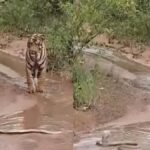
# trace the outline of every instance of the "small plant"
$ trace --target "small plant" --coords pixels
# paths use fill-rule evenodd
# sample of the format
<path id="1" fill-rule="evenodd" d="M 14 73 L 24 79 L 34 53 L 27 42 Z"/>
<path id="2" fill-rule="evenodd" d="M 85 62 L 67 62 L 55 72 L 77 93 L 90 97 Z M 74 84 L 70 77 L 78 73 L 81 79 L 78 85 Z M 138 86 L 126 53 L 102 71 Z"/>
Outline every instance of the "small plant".
<path id="1" fill-rule="evenodd" d="M 74 101 L 74 108 L 84 107 L 89 108 L 93 103 L 95 99 L 97 91 L 96 90 L 96 81 L 93 74 L 85 69 L 82 64 L 78 63 L 75 63 L 73 67 L 73 72 L 72 70 L 73 76 L 73 91 L 74 95 L 73 93 Z"/>

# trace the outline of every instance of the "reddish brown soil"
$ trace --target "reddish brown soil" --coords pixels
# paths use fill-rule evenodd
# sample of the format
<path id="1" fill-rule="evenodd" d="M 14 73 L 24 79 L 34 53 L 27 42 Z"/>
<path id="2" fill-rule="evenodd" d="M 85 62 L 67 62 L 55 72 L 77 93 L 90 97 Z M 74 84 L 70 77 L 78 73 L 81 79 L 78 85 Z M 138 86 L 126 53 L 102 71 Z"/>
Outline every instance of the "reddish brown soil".
<path id="1" fill-rule="evenodd" d="M 102 46 L 106 47 L 110 47 L 119 52 L 123 55 L 124 55 L 129 59 L 133 61 L 137 62 L 146 66 L 150 66 L 150 46 L 141 44 L 139 43 L 137 43 L 133 41 L 127 40 L 123 39 L 125 40 L 117 40 L 117 39 L 113 37 L 113 38 L 108 37 L 107 35 L 103 34 L 104 35 L 100 35 L 96 37 L 93 41 L 95 43 Z"/>

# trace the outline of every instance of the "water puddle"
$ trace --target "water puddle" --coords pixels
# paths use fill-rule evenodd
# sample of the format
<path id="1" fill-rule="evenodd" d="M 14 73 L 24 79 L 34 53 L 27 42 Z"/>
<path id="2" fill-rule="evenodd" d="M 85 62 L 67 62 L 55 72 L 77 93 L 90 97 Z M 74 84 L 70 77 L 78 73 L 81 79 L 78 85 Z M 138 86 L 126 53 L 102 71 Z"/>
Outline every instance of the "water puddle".
<path id="1" fill-rule="evenodd" d="M 0 115 L 0 131 L 7 131 L 7 132 L 15 130 L 19 131 L 20 130 L 31 129 L 46 130 L 50 132 L 57 133 L 58 131 L 63 132 L 68 132 L 72 131 L 72 116 L 70 115 L 72 112 L 72 100 L 71 87 L 68 83 L 57 78 L 49 75 L 47 76 L 45 94 L 37 94 L 33 95 L 27 94 L 25 90 L 27 86 L 25 83 L 25 68 L 24 61 L 20 60 L 15 57 L 9 55 L 2 52 L 0 52 L 0 79 L 12 84 L 7 88 L 10 89 L 10 95 L 7 95 L 9 91 L 5 92 L 4 97 L 0 96 L 3 102 L 6 98 L 12 110 L 10 114 L 6 107 L 6 109 L 2 115 Z M 18 109 L 19 105 L 25 105 L 27 100 L 29 104 L 34 102 L 34 105 L 30 105 L 24 109 Z M 11 95 L 15 95 L 13 97 L 14 100 L 11 103 Z M 18 85 L 12 89 L 11 90 L 11 85 Z M 15 101 L 15 106 L 14 104 Z M 21 100 L 21 104 L 20 103 Z"/>
<path id="2" fill-rule="evenodd" d="M 66 128 L 66 126 L 69 126 L 65 121 L 57 120 L 54 118 L 44 115 L 42 115 L 38 107 L 39 106 L 34 106 L 33 108 L 27 109 L 23 111 L 17 112 L 11 115 L 12 114 L 6 115 L 1 115 L 0 118 L 0 131 L 6 131 L 8 132 L 14 130 L 18 131 L 20 130 L 33 129 L 46 130 L 50 132 L 55 132 L 57 133 L 58 131 L 62 132 L 67 131 Z M 68 130 L 69 132 L 69 129 Z M 71 129 L 70 130 L 71 132 Z"/>

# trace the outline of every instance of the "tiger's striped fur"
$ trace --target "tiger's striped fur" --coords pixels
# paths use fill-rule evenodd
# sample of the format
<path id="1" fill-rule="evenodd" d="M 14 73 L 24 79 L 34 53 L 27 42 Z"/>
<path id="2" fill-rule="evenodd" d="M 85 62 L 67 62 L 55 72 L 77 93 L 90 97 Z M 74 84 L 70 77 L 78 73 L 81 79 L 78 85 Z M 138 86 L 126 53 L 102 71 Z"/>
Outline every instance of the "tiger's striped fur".
<path id="1" fill-rule="evenodd" d="M 46 47 L 44 41 L 44 36 L 41 34 L 34 34 L 28 39 L 27 43 L 26 58 L 26 74 L 27 82 L 29 93 L 42 92 L 44 91 L 43 88 L 44 81 L 47 68 L 47 52 Z"/>

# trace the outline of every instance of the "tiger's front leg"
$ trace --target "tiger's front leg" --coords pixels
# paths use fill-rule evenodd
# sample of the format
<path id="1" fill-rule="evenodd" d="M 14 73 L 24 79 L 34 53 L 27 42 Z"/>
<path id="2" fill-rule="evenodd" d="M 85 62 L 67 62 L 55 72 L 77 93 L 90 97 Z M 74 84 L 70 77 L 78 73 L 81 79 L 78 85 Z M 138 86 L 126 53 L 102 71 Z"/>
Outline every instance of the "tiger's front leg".
<path id="1" fill-rule="evenodd" d="M 41 72 L 40 70 L 39 73 L 37 80 L 38 78 L 38 82 L 37 86 L 36 91 L 42 93 L 44 92 L 44 85 L 45 81 L 44 83 L 46 72 L 46 71 L 44 68 Z"/>
<path id="2" fill-rule="evenodd" d="M 32 72 L 29 68 L 26 67 L 26 76 L 27 80 L 28 92 L 31 93 L 35 93 L 36 91 L 33 79 Z"/>

